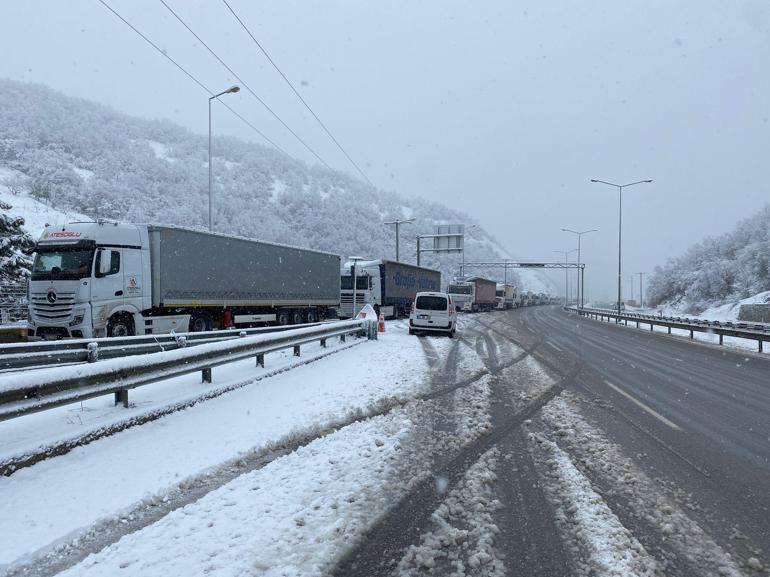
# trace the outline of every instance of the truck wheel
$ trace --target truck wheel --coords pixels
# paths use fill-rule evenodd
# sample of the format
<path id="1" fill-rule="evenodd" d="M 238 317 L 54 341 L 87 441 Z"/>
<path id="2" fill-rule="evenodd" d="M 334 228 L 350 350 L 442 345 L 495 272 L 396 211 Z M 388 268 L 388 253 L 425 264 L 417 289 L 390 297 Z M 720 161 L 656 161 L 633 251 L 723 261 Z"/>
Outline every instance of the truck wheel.
<path id="1" fill-rule="evenodd" d="M 290 321 L 289 313 L 285 311 L 282 311 L 277 314 L 276 319 L 278 324 L 282 326 L 288 325 Z"/>
<path id="2" fill-rule="evenodd" d="M 311 309 L 307 311 L 306 316 L 306 322 L 309 323 L 313 323 L 317 322 L 317 318 L 316 311 Z"/>
<path id="3" fill-rule="evenodd" d="M 292 312 L 291 317 L 291 324 L 295 325 L 298 324 L 302 324 L 303 322 L 303 316 L 301 311 L 297 310 Z"/>
<path id="4" fill-rule="evenodd" d="M 211 320 L 209 316 L 203 313 L 194 313 L 191 315 L 189 328 L 190 332 L 201 332 L 210 331 L 212 327 Z"/>
<path id="5" fill-rule="evenodd" d="M 109 319 L 107 327 L 107 337 L 126 337 L 135 335 L 135 330 L 133 318 L 132 316 L 126 313 L 118 313 Z"/>

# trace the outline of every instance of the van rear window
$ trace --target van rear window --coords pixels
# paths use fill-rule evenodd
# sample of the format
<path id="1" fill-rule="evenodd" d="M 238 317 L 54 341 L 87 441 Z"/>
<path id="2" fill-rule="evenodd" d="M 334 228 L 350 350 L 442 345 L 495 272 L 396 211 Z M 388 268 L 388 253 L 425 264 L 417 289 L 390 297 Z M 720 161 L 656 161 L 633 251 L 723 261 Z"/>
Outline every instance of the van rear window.
<path id="1" fill-rule="evenodd" d="M 425 310 L 433 310 L 438 311 L 447 309 L 447 300 L 445 297 L 437 296 L 418 296 L 416 303 L 416 309 Z"/>

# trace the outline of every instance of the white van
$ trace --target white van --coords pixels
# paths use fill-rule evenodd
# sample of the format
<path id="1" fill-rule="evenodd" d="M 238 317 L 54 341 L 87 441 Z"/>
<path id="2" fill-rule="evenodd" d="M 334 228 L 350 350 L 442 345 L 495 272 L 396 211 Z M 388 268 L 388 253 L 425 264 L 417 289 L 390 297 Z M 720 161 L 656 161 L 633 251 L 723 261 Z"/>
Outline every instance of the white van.
<path id="1" fill-rule="evenodd" d="M 409 334 L 412 335 L 418 332 L 436 332 L 445 333 L 452 339 L 456 331 L 456 312 L 450 296 L 446 293 L 440 292 L 418 292 L 415 297 L 409 320 Z"/>

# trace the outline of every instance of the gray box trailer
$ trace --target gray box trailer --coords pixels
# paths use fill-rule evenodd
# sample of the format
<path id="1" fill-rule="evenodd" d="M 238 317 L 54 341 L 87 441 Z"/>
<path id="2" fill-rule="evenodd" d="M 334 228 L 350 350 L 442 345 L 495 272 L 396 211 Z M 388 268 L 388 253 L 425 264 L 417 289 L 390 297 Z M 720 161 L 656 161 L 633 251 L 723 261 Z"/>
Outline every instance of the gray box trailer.
<path id="1" fill-rule="evenodd" d="M 152 305 L 157 308 L 180 307 L 208 307 L 231 308 L 235 315 L 251 311 L 255 322 L 277 320 L 274 318 L 260 318 L 258 313 L 280 308 L 315 309 L 337 308 L 340 301 L 340 257 L 333 254 L 237 237 L 173 227 L 148 226 L 151 262 L 152 290 Z"/>

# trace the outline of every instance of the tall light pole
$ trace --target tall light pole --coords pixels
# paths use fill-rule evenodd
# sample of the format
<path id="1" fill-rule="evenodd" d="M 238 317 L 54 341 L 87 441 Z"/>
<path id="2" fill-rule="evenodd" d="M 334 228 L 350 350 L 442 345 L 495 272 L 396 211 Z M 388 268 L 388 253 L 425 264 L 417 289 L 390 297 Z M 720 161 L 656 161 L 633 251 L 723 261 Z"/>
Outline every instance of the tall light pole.
<path id="1" fill-rule="evenodd" d="M 569 267 L 565 266 L 565 305 L 568 306 L 569 304 L 568 279 L 568 268 Z M 573 249 L 569 250 L 554 250 L 555 253 L 563 254 L 565 259 L 565 265 L 569 264 L 568 263 L 568 255 L 572 253 L 577 251 L 577 249 Z"/>
<path id="2" fill-rule="evenodd" d="M 241 88 L 237 86 L 232 86 L 226 90 L 208 98 L 208 172 L 209 179 L 208 188 L 209 199 L 208 208 L 209 232 L 213 231 L 212 195 L 212 121 L 211 104 L 213 100 L 225 94 L 232 93 L 237 93 Z"/>
<path id="3" fill-rule="evenodd" d="M 632 186 L 643 183 L 651 183 L 652 179 L 638 181 L 626 184 L 620 185 L 596 179 L 591 179 L 591 183 L 600 183 L 615 187 L 619 190 L 619 217 L 618 240 L 618 283 L 617 306 L 617 310 L 618 314 L 617 323 L 620 323 L 619 315 L 621 314 L 621 283 L 622 279 L 621 258 L 622 236 L 622 193 L 623 189 Z"/>
<path id="4" fill-rule="evenodd" d="M 582 231 L 578 231 L 562 228 L 561 231 L 572 233 L 578 235 L 578 264 L 581 264 L 581 241 L 582 235 L 598 231 L 598 229 L 593 229 Z M 583 291 L 582 293 L 580 280 L 581 274 L 583 274 L 583 281 L 584 279 L 584 273 L 581 273 L 582 268 L 578 267 L 577 270 L 577 298 L 580 308 L 583 308 L 584 298 Z"/>
<path id="5" fill-rule="evenodd" d="M 647 273 L 643 272 L 638 272 L 639 277 L 639 281 L 640 303 L 640 308 L 644 309 L 643 292 L 643 276 Z"/>
<path id="6" fill-rule="evenodd" d="M 395 225 L 396 237 L 396 261 L 400 263 L 399 254 L 399 231 L 400 225 L 405 224 L 411 224 L 416 220 L 413 218 L 409 219 L 403 219 L 405 220 L 398 219 L 391 221 L 383 223 L 383 224 L 388 225 Z"/>

